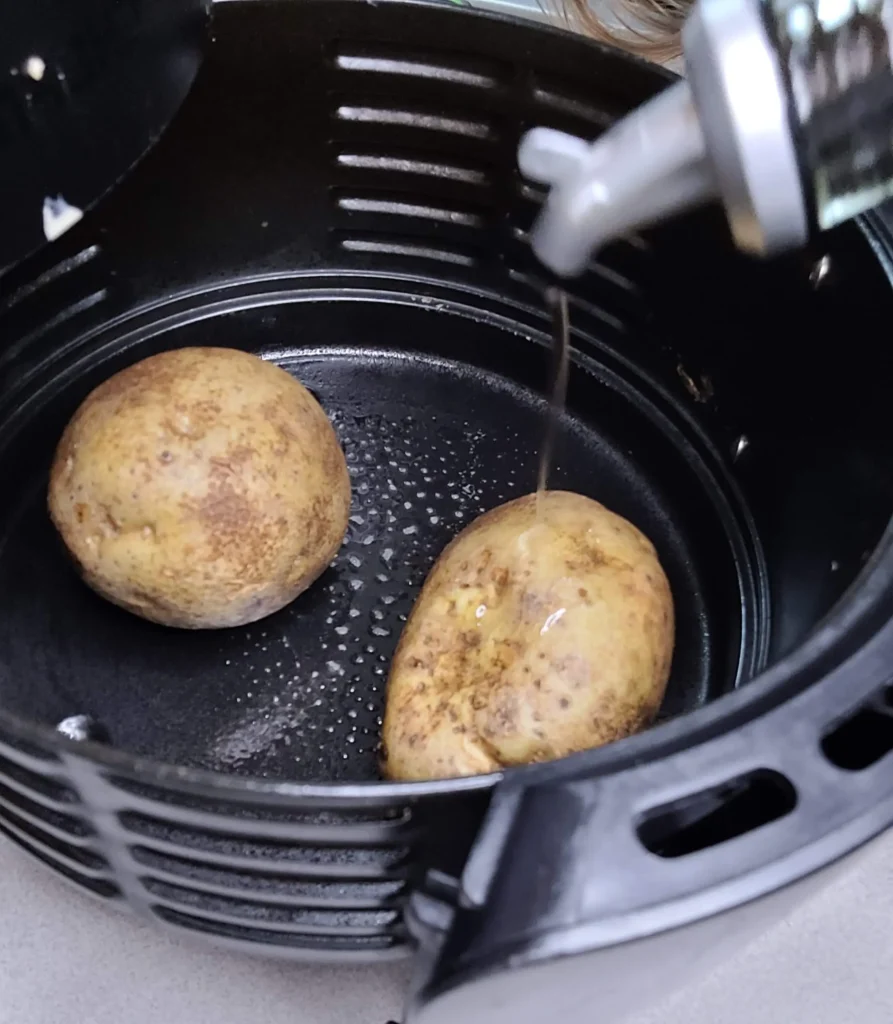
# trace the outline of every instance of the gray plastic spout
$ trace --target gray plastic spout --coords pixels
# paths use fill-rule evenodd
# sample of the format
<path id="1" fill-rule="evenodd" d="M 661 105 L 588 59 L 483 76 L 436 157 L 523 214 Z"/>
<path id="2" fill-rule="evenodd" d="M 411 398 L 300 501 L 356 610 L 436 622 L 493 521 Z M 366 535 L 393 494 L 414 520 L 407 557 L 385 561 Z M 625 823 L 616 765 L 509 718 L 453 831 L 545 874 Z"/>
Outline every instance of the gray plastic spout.
<path id="1" fill-rule="evenodd" d="M 763 258 L 804 245 L 812 229 L 825 230 L 893 197 L 893 0 L 846 0 L 841 4 L 818 0 L 697 0 L 681 33 L 688 77 L 629 115 L 592 144 L 546 129 L 534 129 L 522 139 L 518 161 L 523 174 L 551 188 L 531 238 L 534 250 L 544 264 L 563 277 L 583 272 L 592 253 L 610 240 L 715 198 L 722 203 L 735 244 L 743 251 Z"/>
<path id="2" fill-rule="evenodd" d="M 590 145 L 575 137 L 543 127 L 526 133 L 519 148 L 519 169 L 529 179 L 551 187 L 546 204 L 534 228 L 531 243 L 539 259 L 558 276 L 577 276 L 585 270 L 593 253 L 610 240 L 649 226 L 669 215 L 708 201 L 716 195 L 715 181 L 706 157 L 704 140 L 688 84 L 681 80 L 619 123 Z"/>

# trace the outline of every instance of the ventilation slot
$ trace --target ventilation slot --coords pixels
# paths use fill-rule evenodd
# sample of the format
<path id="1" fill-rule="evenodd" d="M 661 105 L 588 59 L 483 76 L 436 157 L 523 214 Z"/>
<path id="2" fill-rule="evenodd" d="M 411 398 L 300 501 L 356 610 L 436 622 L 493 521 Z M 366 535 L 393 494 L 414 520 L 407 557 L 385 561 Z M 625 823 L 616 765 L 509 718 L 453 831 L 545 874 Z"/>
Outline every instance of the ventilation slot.
<path id="1" fill-rule="evenodd" d="M 877 698 L 862 706 L 848 718 L 838 724 L 822 739 L 821 748 L 826 758 L 837 767 L 849 771 L 862 771 L 877 763 L 893 749 L 893 687 L 887 687 Z"/>
<path id="2" fill-rule="evenodd" d="M 186 854 L 201 863 L 250 871 L 267 871 L 301 877 L 352 878 L 377 879 L 398 877 L 404 872 L 409 850 L 405 847 L 381 847 L 299 844 L 270 840 L 263 836 L 245 837 L 174 825 L 151 819 L 139 821 L 140 844 L 133 852 L 137 859 L 143 850 L 176 856 Z M 132 815 L 128 822 L 132 829 L 138 824 Z"/>
<path id="3" fill-rule="evenodd" d="M 210 813 L 204 810 L 172 807 L 158 808 L 166 817 L 124 811 L 119 816 L 120 823 L 128 832 L 151 838 L 166 837 L 172 829 L 178 828 L 191 835 L 235 839 L 244 837 L 252 841 L 269 841 L 285 843 L 308 843 L 337 846 L 400 846 L 417 837 L 418 831 L 412 824 L 409 812 L 397 816 L 369 815 L 363 818 L 322 812 L 316 814 L 306 813 L 241 816 L 236 809 L 229 813 L 219 805 L 216 812 Z"/>
<path id="4" fill-rule="evenodd" d="M 385 154 L 344 152 L 337 155 L 337 164 L 342 167 L 359 170 L 369 170 L 374 172 L 403 174 L 454 182 L 480 187 L 487 186 L 489 182 L 488 176 L 483 170 L 441 162 Z"/>
<path id="5" fill-rule="evenodd" d="M 78 334 L 71 326 L 71 321 L 79 319 L 107 298 L 107 271 L 98 246 L 91 246 L 52 267 L 37 278 L 7 293 L 0 284 L 0 325 L 5 344 L 0 347 L 0 388 L 4 405 L 37 373 L 61 356 L 63 347 L 58 344 L 57 331 L 64 326 L 69 337 Z M 70 340 L 68 348 L 78 343 Z"/>
<path id="6" fill-rule="evenodd" d="M 329 953 L 334 955 L 367 957 L 401 947 L 405 941 L 401 933 L 387 933 L 370 937 L 345 935 L 331 936 L 303 933 L 292 933 L 222 922 L 156 905 L 152 907 L 153 913 L 167 923 L 190 930 L 237 942 L 310 950 L 316 955 Z"/>
<path id="7" fill-rule="evenodd" d="M 601 262 L 592 259 L 587 268 L 587 272 L 627 292 L 633 293 L 637 291 L 636 285 L 627 277 Z M 512 236 L 515 241 L 526 247 L 530 245 L 530 231 L 516 226 L 512 228 Z"/>
<path id="8" fill-rule="evenodd" d="M 361 238 L 343 239 L 341 245 L 345 250 L 360 253 L 405 257 L 411 259 L 421 259 L 438 261 L 460 266 L 471 267 L 476 263 L 475 257 L 468 254 L 446 249 L 418 245 L 408 241 Z"/>
<path id="9" fill-rule="evenodd" d="M 59 871 L 93 889 L 92 883 L 104 882 L 108 867 L 104 859 L 89 851 L 56 839 L 39 829 L 35 828 L 13 814 L 6 812 L 0 818 L 0 832 Z"/>
<path id="10" fill-rule="evenodd" d="M 1 365 L 14 360 L 38 339 L 82 313 L 105 300 L 108 294 L 105 288 L 88 295 L 59 312 L 31 333 L 26 334 L 7 346 Z"/>
<path id="11" fill-rule="evenodd" d="M 780 819 L 794 810 L 797 800 L 796 791 L 790 782 L 778 772 L 762 769 L 656 809 L 645 815 L 637 830 L 638 837 L 648 851 L 662 858 L 677 858 L 719 845 Z"/>
<path id="12" fill-rule="evenodd" d="M 335 62 L 338 69 L 344 71 L 420 78 L 449 84 L 488 89 L 495 87 L 497 83 L 493 77 L 456 67 L 451 67 L 422 60 L 401 59 L 389 57 L 342 54 L 337 56 Z"/>
<path id="13" fill-rule="evenodd" d="M 482 224 L 481 217 L 474 213 L 396 200 L 346 196 L 338 199 L 338 204 L 341 209 L 350 212 L 369 213 L 426 220 L 472 228 L 479 228 Z"/>
<path id="14" fill-rule="evenodd" d="M 623 321 L 606 310 L 592 302 L 586 301 L 568 290 L 567 294 L 569 306 L 579 314 L 583 314 L 592 318 L 620 333 L 625 333 L 627 326 Z M 542 277 L 509 268 L 508 272 L 509 276 L 513 281 L 534 291 L 537 296 L 542 296 L 548 285 L 547 280 Z M 572 324 L 575 322 L 572 316 Z"/>
<path id="15" fill-rule="evenodd" d="M 360 808 L 350 807 L 333 811 L 324 802 L 320 807 L 309 801 L 306 805 L 275 805 L 265 806 L 259 802 L 244 804 L 240 802 L 166 790 L 149 783 L 138 782 L 122 776 L 106 775 L 106 780 L 119 789 L 138 799 L 134 802 L 141 806 L 156 805 L 150 809 L 156 814 L 181 814 L 187 823 L 200 824 L 201 815 L 225 816 L 227 825 L 237 821 L 268 823 L 281 823 L 352 828 L 358 824 L 384 824 L 393 827 L 407 823 L 411 820 L 411 809 L 400 804 L 385 804 Z M 245 796 L 251 800 L 254 794 L 248 789 Z"/>
<path id="16" fill-rule="evenodd" d="M 113 897 L 120 895 L 118 889 L 107 877 L 109 870 L 107 862 L 93 849 L 94 833 L 92 826 L 83 818 L 79 798 L 72 789 L 47 776 L 59 770 L 54 756 L 25 744 L 2 743 L 4 756 L 0 756 L 0 833 L 70 880 L 100 896 Z"/>
<path id="17" fill-rule="evenodd" d="M 335 114 L 339 120 L 356 123 L 403 127 L 435 132 L 442 132 L 482 140 L 490 139 L 493 135 L 493 130 L 488 124 L 464 119 L 404 110 L 364 106 L 340 106 Z"/>
<path id="18" fill-rule="evenodd" d="M 115 884 L 95 873 L 86 874 L 70 862 L 61 859 L 52 853 L 29 841 L 16 830 L 7 826 L 0 822 L 0 834 L 18 845 L 39 861 L 76 884 L 104 898 L 120 897 L 120 891 Z"/>
<path id="19" fill-rule="evenodd" d="M 611 126 L 617 118 L 614 114 L 594 107 L 589 103 L 560 85 L 539 80 L 533 85 L 532 94 L 535 102 L 549 111 L 583 123 L 577 126 L 569 125 L 572 130 L 575 126 L 580 134 L 585 134 L 587 128 L 595 128 L 603 130 Z"/>
<path id="20" fill-rule="evenodd" d="M 83 843 L 94 834 L 92 827 L 84 821 L 71 815 L 59 813 L 36 803 L 27 797 L 9 788 L 0 781 L 0 817 L 5 810 L 31 825 L 44 830 L 48 834 L 65 842 Z"/>
<path id="21" fill-rule="evenodd" d="M 43 807 L 63 814 L 71 810 L 79 801 L 73 790 L 62 784 L 28 769 L 0 755 L 0 782 L 8 789 Z M 52 771 L 53 766 L 50 762 L 46 767 Z"/>
<path id="22" fill-rule="evenodd" d="M 399 912 L 398 908 L 380 909 L 358 909 L 309 907 L 255 899 L 239 899 L 228 896 L 214 895 L 149 879 L 143 883 L 158 905 L 183 912 L 199 914 L 211 920 L 236 924 L 245 923 L 267 927 L 277 930 L 299 932 L 318 935 L 379 935 L 399 927 Z"/>
<path id="23" fill-rule="evenodd" d="M 59 758 L 55 753 L 34 744 L 19 737 L 14 740 L 5 733 L 0 735 L 0 754 L 12 761 L 21 764 L 25 767 L 33 766 L 36 771 L 53 771 L 53 765 L 59 764 Z"/>
<path id="24" fill-rule="evenodd" d="M 85 249 L 73 256 L 55 265 L 32 281 L 26 283 L 0 303 L 0 315 L 9 312 L 12 308 L 53 282 L 93 260 L 100 252 L 99 246 L 94 245 Z"/>
<path id="25" fill-rule="evenodd" d="M 267 903 L 285 904 L 329 908 L 374 909 L 394 906 L 402 897 L 405 882 L 401 879 L 377 880 L 332 880 L 299 878 L 279 873 L 263 873 L 208 865 L 189 859 L 137 848 L 133 857 L 146 871 L 142 881 L 151 892 L 154 886 L 165 883 L 200 893 L 225 896 L 260 899 Z"/>

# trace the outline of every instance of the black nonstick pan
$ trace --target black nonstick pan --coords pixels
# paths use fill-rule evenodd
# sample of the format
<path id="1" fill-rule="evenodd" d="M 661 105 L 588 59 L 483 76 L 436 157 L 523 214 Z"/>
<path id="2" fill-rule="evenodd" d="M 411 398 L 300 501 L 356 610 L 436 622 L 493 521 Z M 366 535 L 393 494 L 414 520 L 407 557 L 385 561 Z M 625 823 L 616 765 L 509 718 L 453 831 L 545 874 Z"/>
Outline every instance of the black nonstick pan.
<path id="1" fill-rule="evenodd" d="M 406 949 L 405 899 L 421 885 L 451 892 L 500 778 L 491 777 L 405 785 L 379 782 L 378 747 L 389 661 L 424 576 L 447 541 L 482 511 L 535 488 L 550 352 L 546 283 L 525 241 L 542 196 L 515 170 L 519 134 L 536 123 L 592 136 L 671 80 L 665 72 L 565 34 L 444 6 L 335 0 L 218 3 L 205 65 L 185 106 L 158 145 L 126 182 L 58 243 L 9 271 L 0 281 L 0 831 L 93 893 L 229 945 L 288 956 L 377 957 Z M 658 725 L 645 735 L 567 761 L 576 773 L 603 778 L 688 755 L 691 771 L 650 778 L 698 778 L 705 741 L 729 741 L 728 778 L 708 770 L 700 797 L 647 820 L 638 840 L 653 859 L 724 852 L 735 839 L 805 807 L 790 766 L 753 774 L 732 737 L 852 656 L 884 622 L 886 528 L 893 496 L 886 400 L 893 356 L 869 322 L 892 314 L 884 222 L 843 227 L 807 253 L 762 266 L 734 253 L 718 211 L 709 211 L 607 248 L 570 290 L 573 362 L 550 485 L 591 495 L 634 522 L 654 540 L 673 587 L 679 627 L 672 677 Z M 91 388 L 120 368 L 162 348 L 224 345 L 253 351 L 297 374 L 327 409 L 347 454 L 355 496 L 347 539 L 331 569 L 289 608 L 248 628 L 195 634 L 158 628 L 111 606 L 86 589 L 69 566 L 44 509 L 49 460 L 65 423 Z M 867 671 L 846 699 L 856 703 L 878 681 Z M 549 766 L 509 774 L 510 780 L 537 779 Z"/>

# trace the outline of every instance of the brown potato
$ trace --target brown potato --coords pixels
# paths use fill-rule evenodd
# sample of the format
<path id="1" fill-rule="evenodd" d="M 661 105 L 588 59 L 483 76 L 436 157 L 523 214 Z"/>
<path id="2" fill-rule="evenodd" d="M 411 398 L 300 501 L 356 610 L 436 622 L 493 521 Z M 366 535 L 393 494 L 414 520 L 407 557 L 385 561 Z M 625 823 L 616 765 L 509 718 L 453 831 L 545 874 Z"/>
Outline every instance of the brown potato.
<path id="1" fill-rule="evenodd" d="M 106 380 L 87 397 L 63 433 L 51 470 L 48 496 L 51 518 L 89 585 L 110 601 L 158 624 L 197 629 L 235 626 L 258 620 L 280 609 L 308 587 L 330 563 L 344 538 L 349 515 L 350 483 L 344 455 L 327 416 L 313 396 L 285 370 L 252 355 L 232 349 L 185 348 L 149 357 Z"/>
<path id="2" fill-rule="evenodd" d="M 674 613 L 670 587 L 651 543 L 639 530 L 595 501 L 573 493 L 551 491 L 514 500 L 479 517 L 451 542 L 432 569 L 404 630 L 391 667 L 384 724 L 384 773 L 391 779 L 418 780 L 484 773 L 527 763 L 547 761 L 624 737 L 650 724 L 660 705 L 669 675 L 674 641 Z"/>

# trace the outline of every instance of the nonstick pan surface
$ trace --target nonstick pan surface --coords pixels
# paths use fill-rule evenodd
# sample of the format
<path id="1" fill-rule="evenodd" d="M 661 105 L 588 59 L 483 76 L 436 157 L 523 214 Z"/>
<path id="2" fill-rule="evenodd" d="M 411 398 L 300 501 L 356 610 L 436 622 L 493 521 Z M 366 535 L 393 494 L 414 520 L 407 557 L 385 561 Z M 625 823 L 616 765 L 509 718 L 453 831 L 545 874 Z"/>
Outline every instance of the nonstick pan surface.
<path id="1" fill-rule="evenodd" d="M 287 293 L 239 300 L 245 307 L 213 317 L 202 299 L 180 314 L 174 331 L 151 321 L 103 338 L 103 352 L 126 350 L 125 363 L 164 346 L 245 344 L 281 364 L 313 390 L 333 420 L 350 466 L 354 501 L 347 538 L 331 569 L 291 606 L 263 622 L 228 631 L 180 632 L 146 623 L 91 594 L 70 566 L 45 512 L 46 468 L 61 424 L 92 384 L 118 366 L 96 358 L 26 418 L 16 451 L 27 450 L 30 469 L 22 470 L 20 457 L 5 451 L 0 470 L 20 481 L 5 512 L 0 572 L 0 664 L 5 706 L 50 725 L 77 714 L 90 715 L 118 748 L 177 764 L 304 781 L 375 779 L 388 666 L 406 618 L 432 563 L 451 537 L 484 510 L 534 489 L 546 407 L 541 391 L 547 377 L 548 337 L 512 319 L 510 307 L 497 313 L 474 308 L 472 296 L 441 298 L 387 291 L 296 281 Z M 751 675 L 760 655 L 759 581 L 755 539 L 748 536 L 748 518 L 705 445 L 699 452 L 641 380 L 627 379 L 597 359 L 576 356 L 568 411 L 562 418 L 551 486 L 589 494 L 633 521 L 654 540 L 671 581 L 678 615 L 677 649 L 662 718 L 691 710 Z M 294 338 L 327 339 L 327 345 L 294 346 Z"/>
<path id="2" fill-rule="evenodd" d="M 113 749 L 170 764 L 308 783 L 378 779 L 378 743 L 389 663 L 405 619 L 438 552 L 476 514 L 535 488 L 550 360 L 549 316 L 526 236 L 540 198 L 517 174 L 514 152 L 524 126 L 538 121 L 590 135 L 666 83 L 660 72 L 556 33 L 428 6 L 260 3 L 218 5 L 204 71 L 175 123 L 142 166 L 54 251 L 4 277 L 0 326 L 6 339 L 0 371 L 0 703 L 6 711 L 49 727 L 74 715 L 88 715 Z M 187 633 L 152 626 L 102 601 L 80 582 L 56 539 L 45 509 L 47 468 L 65 423 L 92 388 L 120 368 L 158 350 L 186 345 L 231 345 L 277 360 L 314 391 L 333 420 L 350 462 L 354 501 L 348 537 L 332 568 L 289 608 L 245 630 Z M 678 356 L 651 307 L 653 293 L 686 246 L 636 237 L 612 246 L 571 290 L 574 362 L 550 485 L 591 495 L 636 524 L 653 540 L 670 578 L 677 612 L 676 652 L 662 719 L 692 710 L 754 676 L 766 659 L 769 619 L 760 539 L 732 477 L 728 438 L 700 425 L 711 408 L 709 381 L 698 370 L 699 357 Z M 710 223 L 695 228 L 694 240 L 725 237 Z M 532 39 L 549 39 L 540 53 L 528 52 Z"/>

